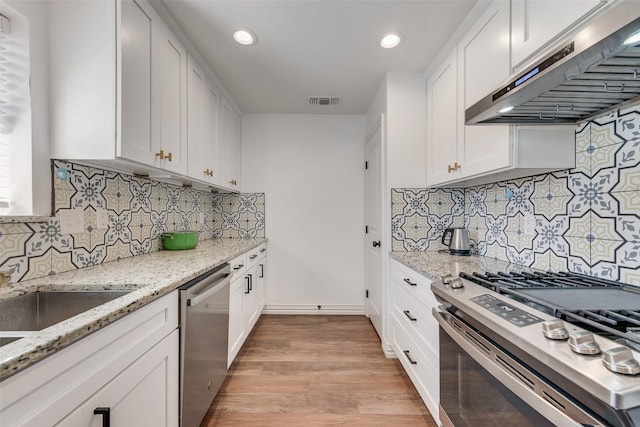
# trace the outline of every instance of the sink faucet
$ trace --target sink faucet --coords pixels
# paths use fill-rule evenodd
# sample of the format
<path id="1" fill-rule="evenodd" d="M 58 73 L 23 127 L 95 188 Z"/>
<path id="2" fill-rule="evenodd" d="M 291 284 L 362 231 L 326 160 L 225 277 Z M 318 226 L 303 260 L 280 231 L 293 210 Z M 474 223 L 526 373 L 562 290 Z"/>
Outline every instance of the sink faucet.
<path id="1" fill-rule="evenodd" d="M 0 288 L 7 286 L 9 286 L 11 279 L 11 272 L 9 271 L 0 271 Z"/>

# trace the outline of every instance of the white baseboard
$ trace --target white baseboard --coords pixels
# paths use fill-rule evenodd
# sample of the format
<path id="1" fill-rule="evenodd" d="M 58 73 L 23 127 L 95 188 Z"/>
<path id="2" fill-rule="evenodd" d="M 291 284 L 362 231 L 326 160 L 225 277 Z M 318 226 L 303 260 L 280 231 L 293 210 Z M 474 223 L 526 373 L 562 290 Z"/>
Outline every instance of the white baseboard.
<path id="1" fill-rule="evenodd" d="M 319 309 L 317 305 L 266 305 L 262 312 L 265 314 L 287 314 L 320 315 L 365 315 L 365 309 L 364 305 L 321 305 Z"/>
<path id="2" fill-rule="evenodd" d="M 385 357 L 390 358 L 397 358 L 397 356 L 391 345 L 385 344 L 383 344 L 382 347 Z"/>

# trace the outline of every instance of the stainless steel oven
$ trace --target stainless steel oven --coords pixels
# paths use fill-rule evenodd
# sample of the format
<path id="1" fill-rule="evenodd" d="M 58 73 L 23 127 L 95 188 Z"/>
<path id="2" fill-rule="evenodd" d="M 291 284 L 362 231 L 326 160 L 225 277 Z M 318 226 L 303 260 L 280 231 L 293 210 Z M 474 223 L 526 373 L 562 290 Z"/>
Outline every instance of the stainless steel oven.
<path id="1" fill-rule="evenodd" d="M 523 279 L 516 274 L 502 273 L 495 277 L 479 274 L 481 281 L 463 273 L 460 278 L 449 278 L 432 284 L 432 290 L 441 304 L 433 313 L 440 325 L 440 419 L 444 427 L 608 426 L 623 427 L 640 426 L 640 359 L 637 347 L 640 342 L 640 291 L 620 284 L 572 275 L 555 282 L 550 273 Z"/>
<path id="2" fill-rule="evenodd" d="M 599 426 L 604 425 L 556 390 L 542 378 L 515 360 L 489 340 L 454 316 L 443 310 L 434 313 L 440 325 L 440 419 L 444 427 L 506 427 L 589 426 Z"/>

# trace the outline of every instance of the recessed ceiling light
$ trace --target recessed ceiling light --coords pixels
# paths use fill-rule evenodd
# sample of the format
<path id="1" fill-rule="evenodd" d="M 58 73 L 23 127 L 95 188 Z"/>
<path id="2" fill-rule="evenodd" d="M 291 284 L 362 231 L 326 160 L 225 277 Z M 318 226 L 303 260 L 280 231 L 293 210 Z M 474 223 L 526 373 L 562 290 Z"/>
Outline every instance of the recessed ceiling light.
<path id="1" fill-rule="evenodd" d="M 397 46 L 402 42 L 403 38 L 402 34 L 397 32 L 391 32 L 383 35 L 380 41 L 380 46 L 384 48 L 393 48 Z"/>
<path id="2" fill-rule="evenodd" d="M 258 40 L 257 36 L 253 31 L 243 28 L 242 29 L 238 29 L 233 32 L 233 37 L 236 42 L 245 46 L 257 44 Z"/>

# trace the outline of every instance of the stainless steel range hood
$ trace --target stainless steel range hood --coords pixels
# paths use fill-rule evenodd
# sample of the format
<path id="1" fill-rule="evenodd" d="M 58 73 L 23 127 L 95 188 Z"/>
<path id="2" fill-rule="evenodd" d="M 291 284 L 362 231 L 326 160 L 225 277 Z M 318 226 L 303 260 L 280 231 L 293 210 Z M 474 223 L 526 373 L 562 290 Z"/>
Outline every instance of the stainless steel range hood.
<path id="1" fill-rule="evenodd" d="M 640 97 L 640 39 L 625 45 L 631 36 L 640 35 L 640 0 L 626 0 L 608 10 L 593 20 L 587 27 L 580 31 L 537 63 L 514 75 L 497 89 L 466 110 L 465 115 L 466 124 L 495 124 L 504 123 L 527 124 L 559 124 L 574 123 L 598 114 L 619 104 Z"/>

